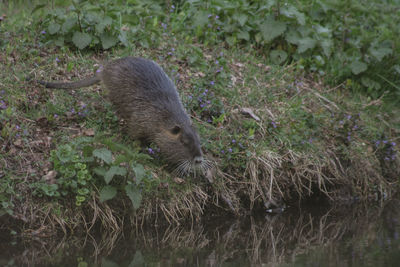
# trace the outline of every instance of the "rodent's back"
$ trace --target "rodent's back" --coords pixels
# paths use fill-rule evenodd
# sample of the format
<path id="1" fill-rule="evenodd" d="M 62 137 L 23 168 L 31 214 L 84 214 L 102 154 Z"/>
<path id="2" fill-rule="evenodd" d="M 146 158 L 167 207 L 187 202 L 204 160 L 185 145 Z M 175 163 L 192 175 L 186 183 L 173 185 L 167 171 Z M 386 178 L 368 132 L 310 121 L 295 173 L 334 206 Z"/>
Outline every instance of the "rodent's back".
<path id="1" fill-rule="evenodd" d="M 129 122 L 134 123 L 137 127 L 135 135 L 141 136 L 140 127 L 147 131 L 143 134 L 149 135 L 148 129 L 152 127 L 157 128 L 164 125 L 184 124 L 189 122 L 189 118 L 184 111 L 177 92 L 173 83 L 165 73 L 162 68 L 152 61 L 147 59 L 131 57 L 126 57 L 114 61 L 108 64 L 101 73 L 101 78 L 108 90 L 110 100 L 115 106 L 119 115 Z"/>

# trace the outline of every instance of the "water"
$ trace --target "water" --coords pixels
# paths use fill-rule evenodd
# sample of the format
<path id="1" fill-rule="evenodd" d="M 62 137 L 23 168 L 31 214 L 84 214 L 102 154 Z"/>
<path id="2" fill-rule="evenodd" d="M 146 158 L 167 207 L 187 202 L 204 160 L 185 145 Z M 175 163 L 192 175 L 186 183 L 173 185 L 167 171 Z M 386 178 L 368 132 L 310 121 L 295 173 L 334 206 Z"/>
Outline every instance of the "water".
<path id="1" fill-rule="evenodd" d="M 160 229 L 152 227 L 133 230 L 129 232 L 87 236 L 83 238 L 71 237 L 59 238 L 53 237 L 30 240 L 23 240 L 17 237 L 0 241 L 0 266 L 104 266 L 108 267 L 123 266 L 298 266 L 400 266 L 400 200 L 394 200 L 381 205 L 356 205 L 336 208 L 292 207 L 280 214 L 241 218 L 227 218 L 211 219 L 206 223 Z"/>

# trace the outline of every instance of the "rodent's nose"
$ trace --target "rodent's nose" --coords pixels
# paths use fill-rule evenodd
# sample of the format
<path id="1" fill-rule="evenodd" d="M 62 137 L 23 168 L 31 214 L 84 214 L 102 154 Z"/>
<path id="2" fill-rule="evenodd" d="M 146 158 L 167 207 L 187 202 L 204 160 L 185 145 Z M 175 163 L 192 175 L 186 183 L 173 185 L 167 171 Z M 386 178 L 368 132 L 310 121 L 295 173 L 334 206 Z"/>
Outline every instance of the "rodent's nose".
<path id="1" fill-rule="evenodd" d="M 194 159 L 194 163 L 197 164 L 201 164 L 203 161 L 203 157 L 201 156 L 196 156 Z"/>

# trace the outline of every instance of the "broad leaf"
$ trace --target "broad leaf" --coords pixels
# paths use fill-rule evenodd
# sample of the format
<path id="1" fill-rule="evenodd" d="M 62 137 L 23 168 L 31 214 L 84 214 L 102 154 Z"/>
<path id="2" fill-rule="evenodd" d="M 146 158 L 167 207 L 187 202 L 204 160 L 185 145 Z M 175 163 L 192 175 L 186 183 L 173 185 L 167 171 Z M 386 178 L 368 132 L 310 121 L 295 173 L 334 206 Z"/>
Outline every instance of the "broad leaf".
<path id="1" fill-rule="evenodd" d="M 248 18 L 249 17 L 245 14 L 236 14 L 234 15 L 234 19 L 235 19 L 239 22 L 240 26 L 243 26 L 246 22 Z"/>
<path id="2" fill-rule="evenodd" d="M 300 53 L 300 54 L 308 50 L 309 49 L 313 49 L 317 43 L 316 40 L 309 37 L 305 37 L 305 38 L 300 39 L 298 45 L 298 53 Z"/>
<path id="3" fill-rule="evenodd" d="M 330 39 L 325 39 L 321 41 L 320 40 L 320 45 L 326 57 L 330 57 L 331 53 L 332 53 L 333 41 Z"/>
<path id="4" fill-rule="evenodd" d="M 292 44 L 298 44 L 301 38 L 299 32 L 293 29 L 290 29 L 286 32 L 285 37 L 286 41 Z"/>
<path id="5" fill-rule="evenodd" d="M 369 50 L 372 55 L 380 62 L 386 56 L 391 54 L 392 53 L 392 49 L 387 47 L 381 47 L 377 48 L 370 48 Z"/>
<path id="6" fill-rule="evenodd" d="M 145 266 L 145 261 L 143 256 L 140 250 L 137 250 L 135 253 L 134 257 L 132 261 L 129 265 L 128 267 L 138 267 Z"/>
<path id="7" fill-rule="evenodd" d="M 287 59 L 287 53 L 285 51 L 281 50 L 272 50 L 270 53 L 270 57 L 273 63 L 277 64 L 281 64 L 283 62 Z"/>
<path id="8" fill-rule="evenodd" d="M 104 161 L 105 163 L 110 164 L 112 161 L 112 155 L 111 151 L 106 148 L 98 148 L 100 149 L 95 149 L 93 152 L 93 156 L 94 156 Z"/>
<path id="9" fill-rule="evenodd" d="M 356 60 L 350 64 L 350 67 L 353 74 L 357 75 L 367 70 L 367 64 L 363 62 Z"/>
<path id="10" fill-rule="evenodd" d="M 112 186 L 108 186 L 108 185 L 104 187 L 103 187 L 100 192 L 100 201 L 103 202 L 111 199 L 114 198 L 117 192 L 116 188 Z"/>
<path id="11" fill-rule="evenodd" d="M 125 186 L 125 190 L 127 195 L 130 199 L 135 210 L 139 208 L 142 200 L 142 195 L 139 189 L 133 184 L 129 184 Z"/>
<path id="12" fill-rule="evenodd" d="M 111 35 L 112 34 L 107 33 L 103 33 L 100 37 L 103 49 L 108 49 L 113 46 L 118 42 L 118 38 Z"/>
<path id="13" fill-rule="evenodd" d="M 136 184 L 139 184 L 143 178 L 144 178 L 146 173 L 145 172 L 143 165 L 139 164 L 132 164 L 132 169 L 134 170 L 135 174 L 135 178 Z"/>
<path id="14" fill-rule="evenodd" d="M 73 27 L 77 22 L 77 18 L 75 17 L 71 17 L 69 18 L 64 22 L 62 26 L 62 30 L 64 33 L 68 33 Z"/>
<path id="15" fill-rule="evenodd" d="M 248 41 L 250 38 L 249 33 L 246 31 L 240 31 L 237 36 L 238 39 L 242 39 Z"/>
<path id="16" fill-rule="evenodd" d="M 198 26 L 202 27 L 205 26 L 208 22 L 209 21 L 208 14 L 209 13 L 202 11 L 204 12 L 197 12 L 194 18 L 193 19 L 193 24 L 196 28 Z"/>
<path id="17" fill-rule="evenodd" d="M 79 32 L 75 32 L 73 36 L 72 41 L 76 47 L 80 48 L 78 49 L 83 49 L 88 46 L 91 42 L 92 38 L 90 34 Z"/>
<path id="18" fill-rule="evenodd" d="M 106 183 L 109 184 L 112 179 L 115 175 L 125 176 L 127 172 L 125 168 L 117 166 L 111 166 L 111 168 L 105 173 L 104 178 Z"/>
<path id="19" fill-rule="evenodd" d="M 48 28 L 49 35 L 50 34 L 52 35 L 56 33 L 60 30 L 61 26 L 59 24 L 55 23 L 54 24 L 50 24 Z"/>
<path id="20" fill-rule="evenodd" d="M 280 11 L 280 13 L 288 18 L 295 18 L 300 25 L 305 25 L 305 15 L 297 10 L 295 6 L 290 5 L 289 7 L 283 7 Z"/>
<path id="21" fill-rule="evenodd" d="M 286 28 L 286 24 L 285 22 L 275 21 L 273 17 L 269 17 L 264 23 L 260 25 L 260 31 L 265 41 L 268 42 L 272 41 L 274 39 L 285 32 Z"/>

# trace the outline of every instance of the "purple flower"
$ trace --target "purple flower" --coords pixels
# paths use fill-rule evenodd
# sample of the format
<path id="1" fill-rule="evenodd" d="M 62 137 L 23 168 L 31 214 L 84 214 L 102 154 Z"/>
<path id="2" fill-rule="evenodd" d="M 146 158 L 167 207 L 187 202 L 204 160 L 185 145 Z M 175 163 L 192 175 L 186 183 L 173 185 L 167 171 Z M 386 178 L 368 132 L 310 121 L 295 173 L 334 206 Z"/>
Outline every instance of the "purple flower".
<path id="1" fill-rule="evenodd" d="M 208 89 L 204 89 L 206 90 L 203 92 L 207 93 L 208 91 Z"/>
<path id="2" fill-rule="evenodd" d="M 203 92 L 202 95 L 205 96 L 208 94 L 205 92 Z"/>
<path id="3" fill-rule="evenodd" d="M 387 144 L 389 142 L 387 140 L 383 140 L 382 142 L 383 144 Z"/>
<path id="4" fill-rule="evenodd" d="M 209 100 L 208 99 L 207 104 L 210 104 L 212 102 Z"/>
<path id="5" fill-rule="evenodd" d="M 309 140 L 310 145 L 313 141 L 313 139 L 311 137 Z"/>
<path id="6" fill-rule="evenodd" d="M 219 16 L 217 15 L 216 14 L 215 19 L 219 19 Z"/>
<path id="7" fill-rule="evenodd" d="M 42 33 L 40 34 L 46 34 L 46 31 L 44 30 L 40 32 Z"/>
<path id="8" fill-rule="evenodd" d="M 60 62 L 59 58 L 57 56 L 55 60 L 57 61 L 55 62 Z"/>
<path id="9" fill-rule="evenodd" d="M 380 140 L 378 140 L 375 142 L 375 146 L 379 146 L 380 142 Z"/>
<path id="10" fill-rule="evenodd" d="M 384 159 L 385 161 L 389 161 L 391 159 L 389 157 L 385 157 Z"/>
<path id="11" fill-rule="evenodd" d="M 69 111 L 71 111 L 71 113 L 75 113 L 75 109 L 73 108 Z"/>
<path id="12" fill-rule="evenodd" d="M 232 139 L 232 143 L 236 143 L 236 140 L 234 139 Z"/>
<path id="13" fill-rule="evenodd" d="M 395 142 L 391 142 L 392 147 L 393 146 L 396 146 L 396 143 Z"/>
<path id="14" fill-rule="evenodd" d="M 218 65 L 219 63 L 218 59 L 217 61 L 216 59 L 215 64 Z"/>
<path id="15" fill-rule="evenodd" d="M 346 117 L 349 121 L 352 117 L 351 115 L 347 115 Z"/>
<path id="16" fill-rule="evenodd" d="M 205 107 L 205 104 L 201 104 L 200 107 L 203 108 Z"/>
<path id="17" fill-rule="evenodd" d="M 224 54 L 223 52 L 220 52 L 219 56 L 220 55 L 221 58 Z"/>
<path id="18" fill-rule="evenodd" d="M 229 148 L 228 151 L 230 154 L 232 152 L 232 148 Z"/>
<path id="19" fill-rule="evenodd" d="M 172 55 L 174 54 L 171 52 L 166 53 L 171 56 Z"/>
<path id="20" fill-rule="evenodd" d="M 348 142 L 349 141 L 351 141 L 351 136 L 349 134 L 347 137 Z"/>
<path id="21" fill-rule="evenodd" d="M 223 150 L 221 150 L 221 153 L 224 154 L 226 152 Z"/>
<path id="22" fill-rule="evenodd" d="M 356 125 L 354 125 L 353 130 L 357 130 L 358 128 L 358 126 Z"/>
<path id="23" fill-rule="evenodd" d="M 175 48 L 171 48 L 171 51 L 175 51 Z"/>
<path id="24" fill-rule="evenodd" d="M 7 107 L 7 106 L 3 100 L 1 100 L 0 103 L 0 109 L 6 109 Z"/>
<path id="25" fill-rule="evenodd" d="M 148 153 L 150 154 L 154 154 L 154 150 L 152 148 L 148 148 Z"/>
<path id="26" fill-rule="evenodd" d="M 163 23 L 161 23 L 161 25 L 164 29 L 165 31 L 167 27 L 167 24 Z"/>
<path id="27" fill-rule="evenodd" d="M 17 125 L 14 127 L 18 130 L 20 130 L 20 126 L 18 125 Z"/>
<path id="28" fill-rule="evenodd" d="M 210 14 L 209 13 L 208 18 L 212 17 L 212 14 Z"/>
<path id="29" fill-rule="evenodd" d="M 277 126 L 275 122 L 273 120 L 271 123 L 273 127 L 273 128 L 277 128 Z"/>
<path id="30" fill-rule="evenodd" d="M 59 116 L 56 114 L 54 114 L 53 117 L 56 118 Z"/>
<path id="31" fill-rule="evenodd" d="M 342 125 L 344 123 L 342 119 L 340 122 L 339 120 L 339 124 Z"/>
<path id="32" fill-rule="evenodd" d="M 2 95 L 6 94 L 5 93 L 5 90 L 1 90 L 0 93 Z"/>
<path id="33" fill-rule="evenodd" d="M 213 121 L 210 119 L 208 119 L 207 122 L 210 123 Z"/>
<path id="34" fill-rule="evenodd" d="M 211 80 L 210 85 L 214 85 L 215 83 L 216 82 L 212 81 Z"/>
<path id="35" fill-rule="evenodd" d="M 189 99 L 191 100 L 193 98 L 192 95 L 189 95 L 188 98 Z"/>

